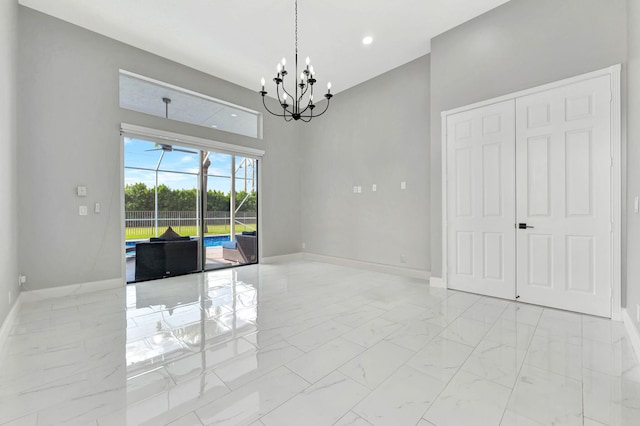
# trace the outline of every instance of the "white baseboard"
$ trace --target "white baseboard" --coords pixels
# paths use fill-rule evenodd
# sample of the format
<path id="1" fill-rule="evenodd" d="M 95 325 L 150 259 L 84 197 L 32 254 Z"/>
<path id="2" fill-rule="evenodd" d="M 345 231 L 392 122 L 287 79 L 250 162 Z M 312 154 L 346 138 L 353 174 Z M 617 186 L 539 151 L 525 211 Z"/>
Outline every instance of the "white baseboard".
<path id="1" fill-rule="evenodd" d="M 22 303 L 31 302 L 43 300 L 51 298 L 63 297 L 68 296 L 86 293 L 113 289 L 125 286 L 125 281 L 121 278 L 84 283 L 44 289 L 25 291 L 21 292 Z"/>
<path id="2" fill-rule="evenodd" d="M 366 262 L 343 258 L 321 255 L 310 253 L 303 253 L 303 259 L 313 261 L 329 263 L 344 266 L 370 270 L 372 271 L 397 275 L 425 280 L 429 280 L 430 275 L 429 271 L 413 269 L 375 263 Z"/>
<path id="3" fill-rule="evenodd" d="M 430 277 L 429 282 L 430 286 L 436 288 L 447 288 L 444 282 L 443 278 L 439 277 Z"/>
<path id="4" fill-rule="evenodd" d="M 22 298 L 22 291 L 18 296 L 14 304 L 9 312 L 7 316 L 4 320 L 0 329 L 0 348 L 4 348 L 6 339 L 9 335 L 19 311 Z"/>
<path id="5" fill-rule="evenodd" d="M 634 349 L 636 353 L 637 358 L 640 359 L 640 331 L 633 321 L 627 309 L 622 309 L 622 315 L 624 324 L 627 331 L 630 337 L 631 342 Z"/>
<path id="6" fill-rule="evenodd" d="M 284 262 L 302 260 L 302 253 L 298 252 L 300 253 L 295 253 L 275 256 L 265 257 L 260 260 L 260 263 L 267 264 L 283 263 Z"/>

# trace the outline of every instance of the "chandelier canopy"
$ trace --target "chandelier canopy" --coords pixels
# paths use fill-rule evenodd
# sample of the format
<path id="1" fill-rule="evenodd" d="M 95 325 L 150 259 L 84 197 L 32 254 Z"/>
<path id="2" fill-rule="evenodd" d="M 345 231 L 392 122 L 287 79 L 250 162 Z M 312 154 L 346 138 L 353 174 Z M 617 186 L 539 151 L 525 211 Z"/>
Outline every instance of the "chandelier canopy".
<path id="1" fill-rule="evenodd" d="M 309 122 L 312 118 L 317 117 L 325 113 L 329 106 L 330 99 L 332 98 L 331 89 L 331 83 L 327 83 L 327 93 L 323 95 L 327 100 L 325 108 L 320 114 L 313 115 L 315 108 L 313 90 L 316 82 L 314 69 L 310 62 L 310 58 L 306 57 L 306 67 L 300 74 L 300 78 L 299 83 L 296 82 L 298 70 L 298 9 L 297 0 L 295 0 L 295 50 L 294 91 L 288 92 L 285 87 L 285 77 L 289 72 L 285 69 L 286 63 L 285 57 L 277 65 L 277 75 L 273 80 L 276 84 L 276 94 L 282 111 L 273 112 L 267 107 L 264 96 L 268 93 L 265 89 L 265 78 L 261 79 L 262 90 L 260 91 L 265 109 L 271 114 L 279 117 L 283 117 L 285 121 L 298 120 Z"/>

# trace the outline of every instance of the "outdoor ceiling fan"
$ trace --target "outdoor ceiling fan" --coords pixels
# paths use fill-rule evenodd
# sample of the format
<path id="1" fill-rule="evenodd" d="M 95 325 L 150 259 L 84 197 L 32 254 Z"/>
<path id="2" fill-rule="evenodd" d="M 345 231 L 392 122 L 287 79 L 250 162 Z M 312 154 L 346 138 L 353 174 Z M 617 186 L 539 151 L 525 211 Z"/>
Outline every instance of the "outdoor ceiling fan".
<path id="1" fill-rule="evenodd" d="M 159 144 L 157 148 L 146 150 L 144 151 L 151 151 L 178 152 L 183 152 L 193 154 L 198 154 L 197 152 L 173 147 L 172 145 L 166 144 Z"/>
<path id="2" fill-rule="evenodd" d="M 174 151 L 179 152 L 183 152 L 193 154 L 198 154 L 198 152 L 183 149 L 179 148 L 175 148 L 169 144 L 158 144 L 158 148 L 150 149 L 144 151 L 157 151 L 172 152 Z M 171 104 L 171 99 L 167 97 L 163 97 L 162 100 L 165 104 L 165 118 L 168 119 L 168 109 L 170 102 Z"/>

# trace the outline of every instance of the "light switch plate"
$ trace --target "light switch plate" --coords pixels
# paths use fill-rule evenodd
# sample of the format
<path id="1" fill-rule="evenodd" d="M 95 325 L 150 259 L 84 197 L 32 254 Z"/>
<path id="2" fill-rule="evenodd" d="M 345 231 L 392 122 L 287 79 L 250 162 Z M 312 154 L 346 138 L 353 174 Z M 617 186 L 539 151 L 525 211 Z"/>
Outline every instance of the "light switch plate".
<path id="1" fill-rule="evenodd" d="M 362 192 L 362 187 L 360 186 L 357 187 L 357 192 L 360 193 Z"/>
<path id="2" fill-rule="evenodd" d="M 406 189 L 406 182 L 404 181 L 402 181 L 400 185 L 400 186 L 402 190 Z"/>
<path id="3" fill-rule="evenodd" d="M 80 205 L 79 208 L 79 215 L 82 216 L 86 216 L 88 213 L 88 209 L 86 205 Z"/>
<path id="4" fill-rule="evenodd" d="M 374 184 L 372 186 L 372 192 L 376 192 L 377 190 L 377 186 L 378 185 Z"/>
<path id="5" fill-rule="evenodd" d="M 77 195 L 80 197 L 85 197 L 87 194 L 87 190 L 86 186 L 78 186 L 77 189 Z"/>
<path id="6" fill-rule="evenodd" d="M 94 208 L 94 213 L 97 214 L 101 213 L 101 204 L 98 202 L 96 202 Z"/>

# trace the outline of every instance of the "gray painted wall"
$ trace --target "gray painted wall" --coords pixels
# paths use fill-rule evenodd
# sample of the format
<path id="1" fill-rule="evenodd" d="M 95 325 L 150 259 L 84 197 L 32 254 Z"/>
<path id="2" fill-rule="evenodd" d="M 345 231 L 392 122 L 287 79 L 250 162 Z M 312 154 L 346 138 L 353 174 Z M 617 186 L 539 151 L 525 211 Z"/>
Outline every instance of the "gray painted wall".
<path id="1" fill-rule="evenodd" d="M 17 284 L 18 270 L 18 256 L 17 233 L 18 226 L 17 207 L 17 120 L 17 15 L 18 7 L 16 0 L 0 0 L 0 94 L 0 154 L 0 222 L 4 228 L 0 232 L 0 327 L 18 295 L 19 289 Z M 9 295 L 11 291 L 11 302 Z"/>
<path id="2" fill-rule="evenodd" d="M 432 276 L 442 275 L 441 160 L 441 137 L 440 112 L 446 110 L 558 80 L 624 62 L 626 58 L 626 0 L 513 0 L 432 40 L 431 65 L 431 251 Z"/>
<path id="3" fill-rule="evenodd" d="M 302 162 L 302 240 L 306 245 L 305 252 L 427 271 L 430 269 L 429 216 L 429 56 L 427 55 L 350 89 L 338 94 L 326 115 L 313 121 L 301 130 Z M 362 194 L 353 194 L 353 186 L 362 186 Z M 407 190 L 400 190 L 400 181 L 406 181 Z M 372 192 L 372 184 L 377 184 L 377 192 Z"/>
<path id="4" fill-rule="evenodd" d="M 628 63 L 627 67 L 628 83 L 628 124 L 627 134 L 628 142 L 627 159 L 628 169 L 627 192 L 628 196 L 627 211 L 627 255 L 630 260 L 627 264 L 627 290 L 626 305 L 629 315 L 636 322 L 636 326 L 640 331 L 640 324 L 637 320 L 636 314 L 640 300 L 640 254 L 640 215 L 634 213 L 634 198 L 640 195 L 640 144 L 640 14 L 640 0 L 628 0 Z"/>
<path id="5" fill-rule="evenodd" d="M 121 250 L 120 123 L 124 122 L 267 150 L 262 166 L 263 256 L 271 256 L 298 252 L 300 245 L 300 150 L 291 126 L 267 116 L 264 122 L 264 140 L 259 140 L 120 109 L 118 105 L 118 72 L 120 68 L 167 82 L 256 110 L 262 111 L 261 101 L 257 93 L 21 6 L 19 12 L 19 119 L 20 141 L 18 149 L 20 208 L 19 251 L 21 271 L 27 275 L 27 289 L 38 289 L 121 277 Z M 78 204 L 91 205 L 98 201 L 102 203 L 102 214 L 78 217 Z M 88 196 L 84 199 L 76 198 L 75 187 L 80 184 L 88 186 Z"/>

